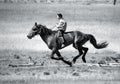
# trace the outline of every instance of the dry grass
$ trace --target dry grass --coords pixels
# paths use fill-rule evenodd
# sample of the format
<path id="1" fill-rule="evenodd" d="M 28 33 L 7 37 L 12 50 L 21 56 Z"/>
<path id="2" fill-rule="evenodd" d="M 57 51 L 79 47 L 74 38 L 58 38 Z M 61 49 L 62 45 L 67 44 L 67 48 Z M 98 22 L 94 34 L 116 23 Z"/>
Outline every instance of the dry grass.
<path id="1" fill-rule="evenodd" d="M 65 64 L 61 61 L 57 61 L 50 59 L 50 55 L 49 57 L 50 52 L 42 52 L 24 51 L 18 51 L 12 50 L 14 51 L 8 50 L 9 51 L 4 50 L 6 51 L 1 51 L 0 57 L 0 76 L 1 80 L 0 81 L 1 83 L 5 82 L 7 84 L 15 83 L 16 84 L 26 84 L 31 83 L 29 84 L 36 83 L 34 84 L 40 83 L 47 84 L 45 83 L 50 83 L 50 84 L 59 82 L 60 84 L 60 80 L 65 82 L 62 83 L 64 84 L 68 83 L 67 79 L 68 80 L 70 79 L 72 81 L 68 81 L 71 83 L 73 83 L 75 80 L 77 84 L 79 83 L 76 81 L 82 81 L 83 84 L 87 84 L 90 82 L 92 83 L 94 79 L 94 81 L 98 82 L 98 84 L 102 83 L 100 82 L 105 83 L 109 81 L 107 80 L 112 80 L 108 82 L 110 83 L 109 84 L 115 83 L 119 83 L 119 75 L 120 66 L 110 66 L 106 64 L 111 63 L 117 63 L 110 57 L 113 57 L 119 60 L 118 58 L 118 54 L 114 53 L 108 53 L 102 54 L 104 53 L 98 54 L 87 54 L 86 58 L 87 62 L 86 64 L 81 60 L 81 56 L 77 61 L 76 64 L 73 65 L 73 67 L 70 67 Z M 62 52 L 63 57 L 67 59 L 65 60 L 72 60 L 72 59 L 76 54 L 76 52 Z M 99 66 L 99 64 L 104 64 L 107 66 Z M 35 66 L 34 64 L 33 66 L 33 62 L 36 62 Z M 32 59 L 31 61 L 29 58 L 30 56 Z M 22 66 L 17 66 L 17 65 L 21 65 Z M 92 61 L 94 60 L 95 62 Z M 105 61 L 103 62 L 100 61 Z M 94 82 L 93 84 L 95 84 Z"/>

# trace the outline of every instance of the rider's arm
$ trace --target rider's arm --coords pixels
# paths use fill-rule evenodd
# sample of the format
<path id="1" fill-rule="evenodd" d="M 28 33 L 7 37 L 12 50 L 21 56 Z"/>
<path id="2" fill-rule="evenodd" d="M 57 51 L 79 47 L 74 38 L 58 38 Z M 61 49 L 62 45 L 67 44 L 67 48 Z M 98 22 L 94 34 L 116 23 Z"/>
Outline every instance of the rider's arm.
<path id="1" fill-rule="evenodd" d="M 64 21 L 60 21 L 56 26 L 58 29 L 62 30 L 64 25 L 65 25 L 65 22 Z"/>
<path id="2" fill-rule="evenodd" d="M 52 30 L 58 30 L 58 29 L 56 25 L 52 27 Z"/>

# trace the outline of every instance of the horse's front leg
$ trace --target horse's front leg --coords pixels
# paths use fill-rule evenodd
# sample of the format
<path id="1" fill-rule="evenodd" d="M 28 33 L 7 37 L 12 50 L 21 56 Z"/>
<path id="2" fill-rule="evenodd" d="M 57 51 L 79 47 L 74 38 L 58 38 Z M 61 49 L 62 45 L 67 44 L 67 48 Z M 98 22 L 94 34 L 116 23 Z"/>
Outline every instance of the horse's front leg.
<path id="1" fill-rule="evenodd" d="M 58 60 L 60 60 L 60 58 L 55 58 L 54 55 L 57 51 L 56 49 L 53 49 L 51 55 L 51 59 Z"/>
<path id="2" fill-rule="evenodd" d="M 61 55 L 59 51 L 56 51 L 56 53 L 60 60 L 61 60 L 65 63 L 67 64 L 71 67 L 72 67 L 72 63 L 68 61 L 64 60 L 64 59 Z"/>

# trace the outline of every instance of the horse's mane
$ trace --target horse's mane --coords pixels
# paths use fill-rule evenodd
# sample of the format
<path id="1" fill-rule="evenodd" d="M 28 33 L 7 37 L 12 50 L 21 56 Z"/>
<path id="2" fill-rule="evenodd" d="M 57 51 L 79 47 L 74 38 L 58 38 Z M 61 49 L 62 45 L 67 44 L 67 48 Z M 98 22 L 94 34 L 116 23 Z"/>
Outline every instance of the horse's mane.
<path id="1" fill-rule="evenodd" d="M 43 28 L 43 33 L 45 33 L 49 35 L 50 35 L 55 31 L 53 31 L 50 29 L 46 27 L 48 26 L 44 25 L 38 24 L 38 26 L 42 26 Z"/>

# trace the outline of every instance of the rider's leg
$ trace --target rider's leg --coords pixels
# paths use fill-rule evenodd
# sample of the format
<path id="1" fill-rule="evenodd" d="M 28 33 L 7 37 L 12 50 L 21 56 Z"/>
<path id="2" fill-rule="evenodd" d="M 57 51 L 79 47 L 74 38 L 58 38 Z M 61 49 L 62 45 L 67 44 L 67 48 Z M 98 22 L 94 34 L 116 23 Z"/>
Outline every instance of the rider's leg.
<path id="1" fill-rule="evenodd" d="M 63 39 L 63 44 L 65 44 L 64 32 L 64 31 L 61 30 L 61 34 Z"/>

